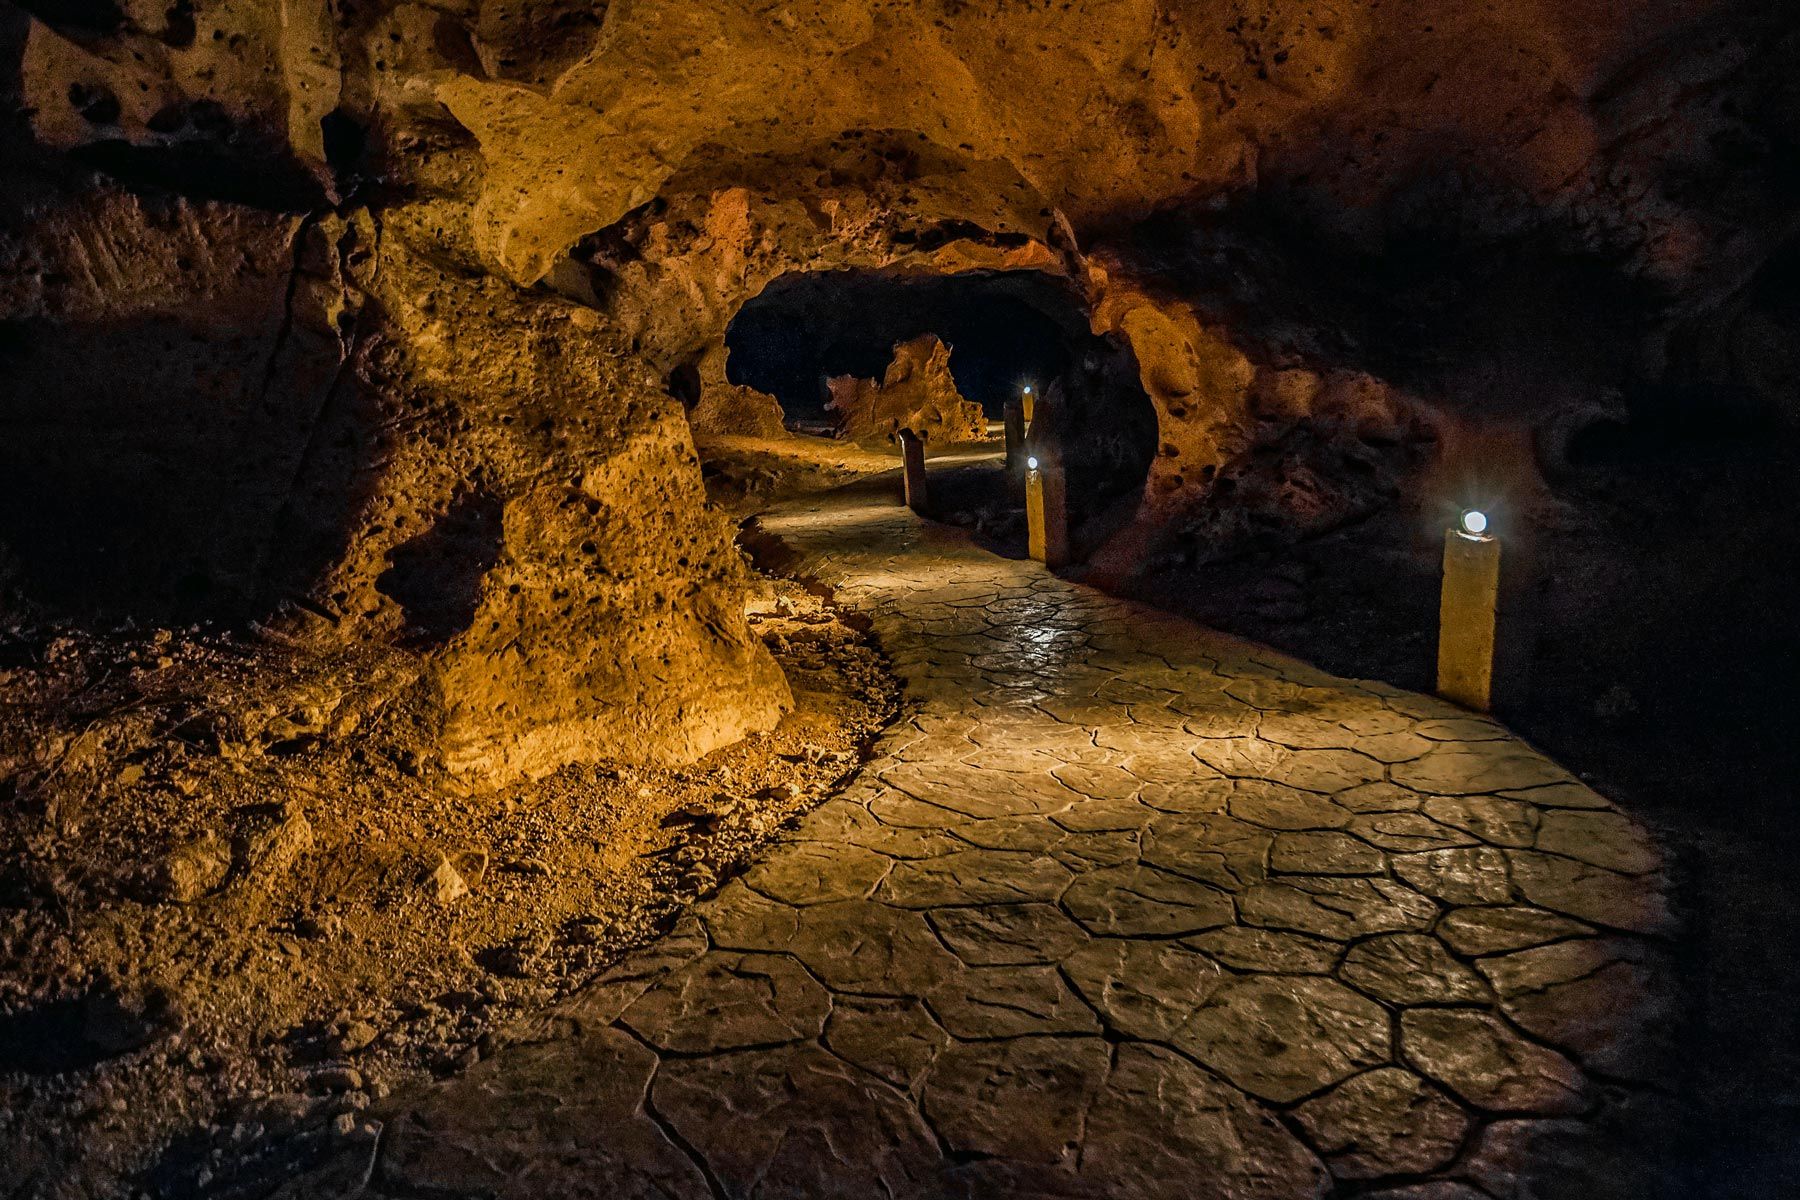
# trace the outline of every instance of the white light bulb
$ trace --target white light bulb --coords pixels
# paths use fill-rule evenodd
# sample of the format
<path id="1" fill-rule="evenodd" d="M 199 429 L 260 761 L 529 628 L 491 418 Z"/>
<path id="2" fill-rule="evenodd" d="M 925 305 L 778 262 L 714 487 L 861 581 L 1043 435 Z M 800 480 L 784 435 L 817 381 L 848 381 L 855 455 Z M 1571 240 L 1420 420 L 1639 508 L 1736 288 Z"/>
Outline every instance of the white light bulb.
<path id="1" fill-rule="evenodd" d="M 1036 457 L 1027 457 L 1027 463 L 1028 469 L 1033 470 L 1038 469 L 1039 461 Z"/>
<path id="2" fill-rule="evenodd" d="M 1489 527 L 1489 520 L 1486 514 L 1478 510 L 1471 509 L 1464 512 L 1461 518 L 1462 529 L 1470 535 L 1483 535 Z"/>
<path id="3" fill-rule="evenodd" d="M 1023 393 L 1029 396 L 1032 392 L 1032 387 L 1028 385 L 1023 388 Z"/>

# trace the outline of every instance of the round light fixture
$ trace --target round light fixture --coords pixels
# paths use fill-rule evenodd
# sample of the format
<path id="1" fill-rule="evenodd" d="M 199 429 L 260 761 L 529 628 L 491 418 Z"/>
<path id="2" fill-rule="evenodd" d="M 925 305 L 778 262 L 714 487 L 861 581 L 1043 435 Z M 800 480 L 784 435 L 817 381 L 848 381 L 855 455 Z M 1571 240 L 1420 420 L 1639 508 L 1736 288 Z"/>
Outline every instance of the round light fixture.
<path id="1" fill-rule="evenodd" d="M 1039 460 L 1035 457 L 1027 457 L 1027 466 L 1029 470 L 1037 470 L 1039 465 Z"/>
<path id="2" fill-rule="evenodd" d="M 1023 386 L 1023 392 L 1026 396 L 1032 394 L 1033 388 L 1029 385 Z"/>
<path id="3" fill-rule="evenodd" d="M 1471 509 L 1463 512 L 1461 516 L 1461 525 L 1464 532 L 1473 536 L 1479 536 L 1485 534 L 1489 526 L 1489 519 L 1486 514 L 1479 510 Z"/>

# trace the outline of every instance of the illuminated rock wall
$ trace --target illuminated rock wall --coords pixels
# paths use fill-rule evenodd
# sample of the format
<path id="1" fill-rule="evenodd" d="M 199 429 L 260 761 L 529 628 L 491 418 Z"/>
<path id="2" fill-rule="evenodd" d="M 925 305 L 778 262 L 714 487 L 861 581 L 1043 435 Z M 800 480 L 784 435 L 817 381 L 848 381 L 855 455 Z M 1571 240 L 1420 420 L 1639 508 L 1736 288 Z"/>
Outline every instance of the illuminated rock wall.
<path id="1" fill-rule="evenodd" d="M 1768 270 L 1795 237 L 1796 19 L 1772 5 L 1634 0 L 1514 3 L 1086 0 L 1047 6 L 821 0 L 797 4 L 536 0 L 331 4 L 324 0 L 83 3 L 0 3 L 0 215 L 0 448 L 8 543 L 33 593 L 55 604 L 156 617 L 226 613 L 417 648 L 441 694 L 446 757 L 472 778 L 492 782 L 583 756 L 687 757 L 776 719 L 786 692 L 741 618 L 741 570 L 725 520 L 707 509 L 673 372 L 707 361 L 737 308 L 783 272 L 834 269 L 1045 271 L 1085 298 L 1097 330 L 1130 347 L 1156 411 L 1159 446 L 1139 513 L 1101 558 L 1128 574 L 1172 537 L 1226 544 L 1250 531 L 1317 528 L 1385 501 L 1444 453 L 1443 429 L 1499 422 L 1527 444 L 1636 379 L 1728 388 L 1752 405 L 1793 405 L 1792 299 Z"/>

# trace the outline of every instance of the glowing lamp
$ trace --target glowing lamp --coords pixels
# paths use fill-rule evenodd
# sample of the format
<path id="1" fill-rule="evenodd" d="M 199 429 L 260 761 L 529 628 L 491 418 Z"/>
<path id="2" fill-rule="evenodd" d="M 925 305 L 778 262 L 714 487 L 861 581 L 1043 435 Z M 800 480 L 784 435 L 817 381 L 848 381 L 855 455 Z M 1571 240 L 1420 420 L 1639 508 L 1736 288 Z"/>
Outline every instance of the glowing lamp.
<path id="1" fill-rule="evenodd" d="M 1033 391 L 1032 387 L 1029 385 L 1023 386 L 1023 393 L 1026 395 L 1031 395 Z"/>
<path id="2" fill-rule="evenodd" d="M 1493 701 L 1497 645 L 1501 555 L 1501 539 L 1488 533 L 1491 521 L 1485 512 L 1474 508 L 1462 510 L 1457 526 L 1445 531 L 1438 653 L 1438 695 L 1476 711 L 1490 711 Z"/>
<path id="3" fill-rule="evenodd" d="M 1039 460 L 1033 456 L 1027 458 L 1026 465 L 1029 470 L 1037 470 L 1039 466 Z"/>

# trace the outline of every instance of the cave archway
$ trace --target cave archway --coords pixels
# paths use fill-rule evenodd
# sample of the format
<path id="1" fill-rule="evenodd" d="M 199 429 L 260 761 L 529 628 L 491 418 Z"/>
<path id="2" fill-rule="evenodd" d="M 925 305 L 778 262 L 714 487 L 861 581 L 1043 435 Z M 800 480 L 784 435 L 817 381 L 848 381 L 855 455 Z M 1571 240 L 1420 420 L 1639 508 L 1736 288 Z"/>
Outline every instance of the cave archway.
<path id="1" fill-rule="evenodd" d="M 779 277 L 743 306 L 726 331 L 728 380 L 776 396 L 790 422 L 808 423 L 823 417 L 827 379 L 844 375 L 880 380 L 898 343 L 930 332 L 950 347 L 950 368 L 962 396 L 979 404 L 990 419 L 1001 419 L 1005 401 L 1028 382 L 1043 383 L 1067 373 L 1088 330 L 1079 304 L 1057 280 L 1037 272 L 970 272 L 951 275 L 898 274 L 867 270 L 796 272 Z"/>
<path id="2" fill-rule="evenodd" d="M 910 274 L 865 269 L 789 273 L 776 279 L 741 308 L 725 334 L 727 380 L 775 396 L 791 428 L 805 429 L 823 424 L 832 377 L 882 378 L 898 344 L 926 333 L 936 335 L 950 350 L 949 367 L 962 396 L 979 404 L 989 420 L 1001 420 L 1007 402 L 1029 384 L 1054 407 L 1053 432 L 1064 456 L 1073 519 L 1078 526 L 1135 505 L 1158 445 L 1155 410 L 1141 385 L 1135 357 L 1122 340 L 1093 333 L 1083 297 L 1057 276 L 1035 271 L 975 271 L 944 275 Z"/>

